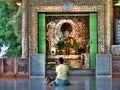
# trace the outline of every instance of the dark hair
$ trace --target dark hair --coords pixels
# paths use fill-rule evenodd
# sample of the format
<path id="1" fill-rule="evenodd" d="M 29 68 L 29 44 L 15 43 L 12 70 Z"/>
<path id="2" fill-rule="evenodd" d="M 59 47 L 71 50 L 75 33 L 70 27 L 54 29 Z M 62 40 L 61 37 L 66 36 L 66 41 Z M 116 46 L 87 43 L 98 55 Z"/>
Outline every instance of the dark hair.
<path id="1" fill-rule="evenodd" d="M 63 60 L 64 61 L 62 57 L 61 57 L 57 60 L 62 64 L 63 64 Z"/>

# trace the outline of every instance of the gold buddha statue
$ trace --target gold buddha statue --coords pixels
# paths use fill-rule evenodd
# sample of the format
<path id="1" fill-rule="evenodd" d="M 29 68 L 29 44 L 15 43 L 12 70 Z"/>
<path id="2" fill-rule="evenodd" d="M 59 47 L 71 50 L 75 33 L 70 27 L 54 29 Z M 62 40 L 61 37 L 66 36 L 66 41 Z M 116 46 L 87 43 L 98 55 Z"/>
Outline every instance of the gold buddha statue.
<path id="1" fill-rule="evenodd" d="M 60 49 L 64 55 L 65 54 L 75 54 L 78 49 L 77 47 L 78 47 L 77 43 L 74 39 L 74 38 L 70 36 L 71 31 L 72 33 L 72 28 L 71 24 L 67 23 L 64 23 L 61 27 L 62 37 L 59 37 L 61 38 L 57 40 L 59 40 L 58 45 L 59 46 L 58 49 Z M 71 53 L 71 52 L 72 52 L 73 53 Z"/>
<path id="2" fill-rule="evenodd" d="M 64 40 L 63 41 L 66 47 L 69 51 L 69 53 L 67 50 L 67 53 L 71 54 L 75 54 L 77 50 L 75 44 L 77 44 L 73 37 L 69 37 L 70 33 L 70 32 L 66 30 L 65 32 L 64 30 Z"/>

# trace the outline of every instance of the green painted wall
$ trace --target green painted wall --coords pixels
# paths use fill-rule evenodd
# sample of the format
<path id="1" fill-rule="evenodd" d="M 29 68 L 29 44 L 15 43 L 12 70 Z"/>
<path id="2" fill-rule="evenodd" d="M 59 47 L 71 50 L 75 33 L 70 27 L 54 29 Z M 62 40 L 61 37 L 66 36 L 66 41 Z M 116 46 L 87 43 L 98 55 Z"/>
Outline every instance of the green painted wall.
<path id="1" fill-rule="evenodd" d="M 38 53 L 41 54 L 46 54 L 46 26 L 45 28 L 46 23 L 45 18 L 45 14 L 42 13 L 38 15 L 38 19 L 39 17 L 38 21 L 39 19 L 38 24 L 39 22 L 38 27 L 39 31 L 38 29 L 38 36 L 39 34 L 38 39 L 38 50 L 39 48 Z"/>
<path id="2" fill-rule="evenodd" d="M 97 14 L 95 13 L 91 13 L 90 16 L 90 66 L 91 70 L 95 69 L 95 59 L 98 48 L 97 50 Z"/>

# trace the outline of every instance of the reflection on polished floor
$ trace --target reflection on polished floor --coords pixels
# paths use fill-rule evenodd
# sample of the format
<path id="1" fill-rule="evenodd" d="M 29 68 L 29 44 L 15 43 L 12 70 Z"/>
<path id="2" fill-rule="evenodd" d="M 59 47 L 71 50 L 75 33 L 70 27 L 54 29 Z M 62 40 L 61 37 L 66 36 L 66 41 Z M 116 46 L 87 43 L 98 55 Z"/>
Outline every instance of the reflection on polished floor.
<path id="1" fill-rule="evenodd" d="M 71 83 L 71 85 L 67 86 L 57 86 L 51 87 L 47 86 L 43 83 L 44 81 L 44 79 L 40 78 L 34 78 L 28 79 L 30 78 L 24 79 L 14 79 L 0 78 L 0 90 L 120 90 L 120 78 L 115 78 L 103 77 L 97 78 L 93 76 L 70 76 L 69 79 Z"/>

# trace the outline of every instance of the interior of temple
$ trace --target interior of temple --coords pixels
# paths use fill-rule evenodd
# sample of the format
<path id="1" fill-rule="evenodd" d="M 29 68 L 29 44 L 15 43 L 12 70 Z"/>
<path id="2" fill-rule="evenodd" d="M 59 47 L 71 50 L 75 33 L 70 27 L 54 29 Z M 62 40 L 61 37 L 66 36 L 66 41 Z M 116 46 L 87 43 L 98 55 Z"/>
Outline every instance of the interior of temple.
<path id="1" fill-rule="evenodd" d="M 3 26 L 3 28 L 0 27 L 0 31 L 3 31 L 2 33 L 0 32 L 0 43 L 3 39 L 2 38 L 7 36 L 10 32 L 16 33 L 16 35 L 20 35 L 20 47 L 17 47 L 17 44 L 15 44 L 14 49 L 11 49 L 13 55 L 18 52 L 21 56 L 19 59 L 18 57 L 12 58 L 4 57 L 0 58 L 0 90 L 99 90 L 120 90 L 120 84 L 117 82 L 120 82 L 120 22 L 120 0 L 0 0 L 0 2 L 7 1 L 13 2 L 18 5 L 15 13 L 14 10 L 14 6 L 7 2 L 4 4 L 1 3 L 0 8 L 0 26 Z M 51 87 L 44 83 L 47 76 L 54 78 L 58 75 L 57 71 L 57 67 L 60 63 L 57 62 L 61 56 L 64 60 L 65 66 L 68 66 L 66 75 L 68 75 L 68 79 L 70 82 L 70 86 L 55 86 Z M 17 31 L 22 31 L 17 33 L 15 31 L 11 31 L 13 26 L 21 24 L 21 28 Z M 10 28 L 6 29 L 5 22 L 10 24 Z M 14 35 L 8 35 L 11 36 L 4 40 L 10 39 Z M 5 13 L 2 11 L 7 11 L 7 8 L 9 13 Z M 20 52 L 14 50 L 16 49 L 20 49 Z M 3 45 L 4 49 L 8 45 Z M 16 23 L 15 20 L 20 22 L 20 23 Z M 16 26 L 15 30 L 20 27 Z M 5 14 L 7 18 L 5 21 L 5 16 Z M 21 18 L 17 19 L 19 15 Z M 15 40 L 14 36 L 12 40 Z M 8 31 L 6 34 L 5 30 Z M 5 36 L 3 36 L 4 32 Z"/>
<path id="2" fill-rule="evenodd" d="M 69 69 L 74 71 L 74 73 L 83 71 L 94 72 L 96 68 L 96 54 L 112 54 L 114 59 L 114 54 L 116 60 L 112 60 L 114 61 L 113 66 L 115 66 L 117 61 L 116 56 L 120 55 L 119 51 L 120 37 L 120 24 L 119 26 L 120 21 L 120 17 L 119 10 L 120 12 L 119 1 L 117 0 L 110 0 L 110 4 L 109 2 L 108 4 L 109 0 L 82 0 L 80 3 L 79 0 L 66 0 L 68 1 L 62 0 L 53 0 L 54 2 L 45 1 L 33 0 L 17 0 L 17 4 L 22 10 L 22 28 L 21 26 L 22 32 L 22 51 L 22 57 L 25 57 L 25 60 L 20 60 L 20 62 L 15 62 L 17 61 L 16 59 L 14 63 L 16 64 L 17 68 L 21 62 L 28 60 L 30 54 L 44 54 L 45 56 L 46 70 L 55 70 L 56 64 L 57 64 L 57 60 L 59 57 L 63 57 L 65 61 L 65 62 L 69 67 Z M 1 65 L 5 66 L 5 70 L 3 70 L 6 75 L 7 71 L 6 69 L 7 65 L 7 60 L 3 59 L 2 61 L 1 59 Z M 118 68 L 118 66 L 116 71 L 115 69 L 112 71 L 119 72 Z M 29 63 L 27 63 L 27 68 L 29 65 Z M 20 20 L 15 20 L 18 21 Z M 8 61 L 9 62 L 10 58 Z"/>

